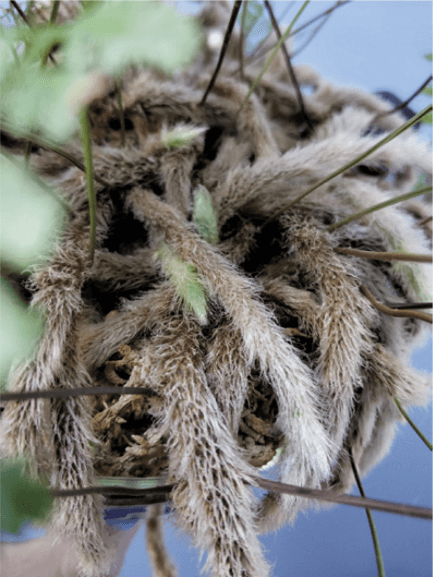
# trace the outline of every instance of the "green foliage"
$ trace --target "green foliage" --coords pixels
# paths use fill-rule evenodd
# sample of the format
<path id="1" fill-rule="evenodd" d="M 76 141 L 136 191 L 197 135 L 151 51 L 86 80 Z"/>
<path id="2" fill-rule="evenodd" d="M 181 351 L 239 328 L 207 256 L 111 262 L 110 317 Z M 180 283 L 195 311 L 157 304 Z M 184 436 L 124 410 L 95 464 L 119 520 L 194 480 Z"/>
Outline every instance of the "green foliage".
<path id="1" fill-rule="evenodd" d="M 176 288 L 177 293 L 182 299 L 186 307 L 193 311 L 196 315 L 201 323 L 205 323 L 207 314 L 207 299 L 204 287 L 201 283 L 197 272 L 194 266 L 181 260 L 168 244 L 163 243 L 161 247 L 157 252 L 158 257 L 160 258 L 166 271 Z"/>
<path id="2" fill-rule="evenodd" d="M 1 175 L 1 188 L 0 203 L 1 223 L 0 240 L 2 251 L 2 261 L 6 261 L 15 270 L 19 272 L 48 256 L 50 248 L 57 233 L 63 223 L 64 211 L 61 205 L 52 192 L 36 180 L 29 170 L 20 162 L 1 155 L 0 159 Z"/>
<path id="3" fill-rule="evenodd" d="M 200 45 L 200 31 L 197 24 L 193 19 L 179 16 L 173 8 L 161 2 L 98 2 L 96 6 L 74 25 L 66 55 L 68 60 L 74 68 L 85 69 L 93 68 L 95 64 L 108 74 L 119 75 L 125 67 L 132 64 L 154 66 L 171 75 L 180 67 L 186 66 L 193 58 Z"/>
<path id="4" fill-rule="evenodd" d="M 198 228 L 199 233 L 209 244 L 216 245 L 218 242 L 218 227 L 217 216 L 215 212 L 210 194 L 204 187 L 200 187 L 195 196 L 194 201 L 194 213 L 193 218 Z"/>
<path id="5" fill-rule="evenodd" d="M 3 115 L 13 124 L 16 132 L 25 135 L 37 130 L 57 141 L 66 141 L 78 127 L 76 109 L 97 91 L 101 82 L 101 71 L 118 77 L 131 64 L 155 66 L 169 75 L 188 64 L 199 48 L 201 40 L 199 28 L 194 20 L 180 16 L 173 8 L 161 2 L 91 2 L 80 18 L 66 25 L 41 27 L 15 27 L 9 30 L 2 30 L 0 45 L 1 82 Z M 59 66 L 42 66 L 54 45 L 61 45 L 61 50 L 55 55 Z M 25 49 L 18 63 L 14 55 L 21 44 Z"/>
<path id="6" fill-rule="evenodd" d="M 21 461 L 2 460 L 1 465 L 0 490 L 1 529 L 10 533 L 18 533 L 23 523 L 44 517 L 50 509 L 52 502 L 52 496 L 48 488 L 42 484 L 28 477 L 24 472 L 25 463 Z"/>
<path id="7" fill-rule="evenodd" d="M 42 333 L 43 323 L 41 315 L 35 309 L 30 309 L 23 304 L 16 295 L 11 287 L 6 280 L 1 279 L 1 310 L 0 343 L 1 348 L 0 365 L 0 388 L 4 388 L 11 366 L 19 361 L 24 359 L 32 353 L 35 344 Z"/>

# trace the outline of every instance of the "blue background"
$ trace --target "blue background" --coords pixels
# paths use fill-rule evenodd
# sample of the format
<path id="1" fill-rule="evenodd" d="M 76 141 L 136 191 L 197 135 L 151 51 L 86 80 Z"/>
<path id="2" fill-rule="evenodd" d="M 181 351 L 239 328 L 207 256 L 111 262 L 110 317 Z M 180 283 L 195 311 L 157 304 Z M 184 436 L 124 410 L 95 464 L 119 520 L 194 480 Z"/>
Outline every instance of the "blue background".
<path id="1" fill-rule="evenodd" d="M 432 35 L 432 2 L 404 1 L 354 1 L 336 10 L 314 39 L 294 60 L 294 65 L 309 64 L 325 78 L 338 84 L 360 88 L 368 91 L 389 90 L 405 100 L 425 81 L 431 72 L 431 64 L 422 57 L 431 51 Z M 364 577 L 377 575 L 373 546 L 365 512 L 359 509 L 339 506 L 320 512 L 310 511 L 298 518 L 295 525 L 262 537 L 268 561 L 274 565 L 273 575 L 280 577 Z M 390 454 L 362 481 L 368 497 L 431 507 L 431 454 L 407 424 L 399 427 Z M 427 577 L 432 574 L 431 553 L 432 536 L 431 522 L 376 512 L 374 516 L 386 569 L 386 575 L 392 577 Z M 166 521 L 166 541 L 171 555 L 178 567 L 179 577 L 199 577 L 199 553 L 190 546 L 189 540 L 175 530 L 171 521 Z M 144 545 L 144 528 L 141 527 L 130 547 L 120 577 L 151 577 L 151 571 Z M 431 407 L 427 409 L 412 408 L 410 415 L 425 434 L 431 439 Z M 333 5 L 333 2 L 312 1 L 306 8 L 295 28 Z M 413 356 L 413 365 L 431 373 L 431 340 L 425 347 Z M 276 13 L 281 13 L 288 4 L 293 4 L 281 24 L 289 24 L 302 2 L 272 2 Z M 411 103 L 413 109 L 418 112 L 428 105 L 428 97 L 420 95 Z M 301 46 L 311 31 L 311 26 L 307 34 L 295 37 L 294 50 Z M 425 126 L 422 137 L 431 142 L 431 130 Z"/>

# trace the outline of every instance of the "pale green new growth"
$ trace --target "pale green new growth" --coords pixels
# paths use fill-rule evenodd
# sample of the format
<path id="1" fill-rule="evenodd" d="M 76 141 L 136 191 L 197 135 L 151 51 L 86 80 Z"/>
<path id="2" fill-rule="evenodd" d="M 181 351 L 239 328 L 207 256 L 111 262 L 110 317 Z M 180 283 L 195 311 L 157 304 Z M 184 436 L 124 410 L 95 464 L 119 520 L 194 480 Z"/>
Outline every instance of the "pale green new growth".
<path id="1" fill-rule="evenodd" d="M 207 130 L 203 127 L 193 127 L 187 125 L 177 126 L 173 129 L 162 134 L 162 143 L 166 149 L 178 149 L 187 148 L 190 144 L 193 139 L 202 134 Z"/>
<path id="2" fill-rule="evenodd" d="M 218 219 L 209 192 L 203 187 L 199 187 L 199 188 L 195 195 L 194 202 L 194 214 L 193 219 L 197 225 L 200 236 L 212 245 L 216 245 L 218 242 Z"/>
<path id="3" fill-rule="evenodd" d="M 176 288 L 177 293 L 182 299 L 186 307 L 191 309 L 197 316 L 201 323 L 205 323 L 207 316 L 207 300 L 205 291 L 194 266 L 181 260 L 168 244 L 162 243 L 161 247 L 157 252 L 158 257 L 160 258 L 169 276 Z"/>

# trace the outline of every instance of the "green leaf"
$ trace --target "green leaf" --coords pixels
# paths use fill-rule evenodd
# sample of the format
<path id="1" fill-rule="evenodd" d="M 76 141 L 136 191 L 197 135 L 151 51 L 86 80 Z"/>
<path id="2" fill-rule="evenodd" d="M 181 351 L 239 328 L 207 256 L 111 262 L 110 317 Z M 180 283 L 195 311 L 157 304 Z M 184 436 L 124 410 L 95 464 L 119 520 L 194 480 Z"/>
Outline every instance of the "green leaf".
<path id="1" fill-rule="evenodd" d="M 194 197 L 194 212 L 193 219 L 197 225 L 200 236 L 213 245 L 218 244 L 218 227 L 217 216 L 215 212 L 209 192 L 203 187 L 200 186 Z"/>
<path id="2" fill-rule="evenodd" d="M 178 294 L 182 299 L 186 307 L 193 311 L 197 316 L 201 323 L 205 323 L 207 315 L 207 299 L 204 287 L 201 283 L 197 272 L 194 266 L 181 260 L 168 244 L 162 243 L 161 248 L 157 251 L 157 255 L 161 260 L 170 278 L 174 284 Z"/>
<path id="3" fill-rule="evenodd" d="M 433 55 L 433 53 L 429 53 L 429 54 L 424 55 L 424 58 L 430 61 L 432 61 Z"/>
<path id="4" fill-rule="evenodd" d="M 1 300 L 0 305 L 1 322 L 0 329 L 0 344 L 1 348 L 0 365 L 0 388 L 4 388 L 9 372 L 12 366 L 30 356 L 43 331 L 43 322 L 42 315 L 35 309 L 27 307 L 21 302 L 7 281 L 3 277 L 0 281 Z"/>
<path id="5" fill-rule="evenodd" d="M 63 223 L 64 212 L 60 204 L 49 190 L 44 188 L 33 178 L 30 172 L 2 154 L 0 160 L 1 173 L 2 177 L 1 184 L 0 207 L 1 220 L 0 241 L 2 249 L 2 260 L 12 264 L 17 271 L 21 271 L 30 265 L 41 262 L 43 258 L 49 256 L 54 241 Z"/>
<path id="6" fill-rule="evenodd" d="M 168 149 L 180 148 L 184 148 L 189 146 L 192 140 L 206 131 L 206 127 L 193 127 L 186 125 L 177 126 L 170 131 L 163 133 L 162 140 L 163 145 Z"/>
<path id="7" fill-rule="evenodd" d="M 37 130 L 59 142 L 68 140 L 78 128 L 77 110 L 98 90 L 98 78 L 103 71 L 111 75 L 120 75 L 126 67 L 133 64 L 154 66 L 169 74 L 190 63 L 201 45 L 201 32 L 197 22 L 193 18 L 180 16 L 173 8 L 161 2 L 92 2 L 95 6 L 84 11 L 82 17 L 66 25 L 35 28 L 23 27 L 2 31 L 0 46 L 2 112 L 17 133 L 23 136 Z M 60 65 L 53 67 L 41 67 L 53 45 L 61 44 L 60 54 L 56 55 Z M 13 58 L 13 52 L 21 42 L 25 47 L 24 55 L 17 64 Z"/>
<path id="8" fill-rule="evenodd" d="M 3 67 L 1 78 L 2 112 L 17 134 L 24 136 L 32 132 L 41 132 L 56 141 L 61 142 L 70 137 L 78 127 L 78 121 L 74 108 L 74 85 L 80 81 L 82 74 L 68 73 L 63 69 L 46 67 L 41 68 L 40 63 L 24 59 L 19 66 L 13 63 Z"/>
<path id="9" fill-rule="evenodd" d="M 114 76 L 119 75 L 126 66 L 133 64 L 154 66 L 169 74 L 173 74 L 176 70 L 189 64 L 201 45 L 201 32 L 197 23 L 193 18 L 180 16 L 174 8 L 161 2 L 105 2 L 84 15 L 76 24 L 67 51 L 67 59 L 75 69 L 93 68 L 97 65 L 104 71 Z"/>
<path id="10" fill-rule="evenodd" d="M 427 86 L 422 90 L 422 94 L 424 94 L 431 97 L 432 95 L 432 86 Z"/>
<path id="11" fill-rule="evenodd" d="M 24 474 L 24 464 L 19 461 L 2 460 L 1 465 L 0 487 L 1 529 L 11 533 L 19 533 L 22 524 L 31 520 L 43 518 L 50 509 L 52 502 L 52 496 L 48 488 Z"/>

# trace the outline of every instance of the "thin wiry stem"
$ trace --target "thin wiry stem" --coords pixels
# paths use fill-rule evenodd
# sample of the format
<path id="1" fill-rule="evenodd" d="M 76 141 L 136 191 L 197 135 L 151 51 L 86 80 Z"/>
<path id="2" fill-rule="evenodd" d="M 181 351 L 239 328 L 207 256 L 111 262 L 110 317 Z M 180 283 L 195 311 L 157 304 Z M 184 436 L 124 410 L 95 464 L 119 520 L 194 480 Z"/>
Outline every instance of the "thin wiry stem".
<path id="1" fill-rule="evenodd" d="M 390 308 L 377 300 L 365 285 L 361 285 L 360 288 L 361 292 L 379 311 L 394 317 L 408 318 L 412 318 L 426 322 L 433 323 L 433 318 L 431 314 L 408 310 L 398 310 Z"/>
<path id="2" fill-rule="evenodd" d="M 374 545 L 378 574 L 379 577 L 385 577 L 385 570 L 378 537 L 376 528 L 372 514 L 369 508 L 365 508 Z M 353 473 L 360 493 L 363 498 L 367 498 L 366 497 L 361 481 L 353 456 L 351 447 L 349 449 L 349 456 Z"/>
<path id="3" fill-rule="evenodd" d="M 116 80 L 117 96 L 119 109 L 119 113 L 121 128 L 121 147 L 123 148 L 125 145 L 125 120 L 121 90 L 121 81 L 118 77 Z"/>
<path id="4" fill-rule="evenodd" d="M 325 16 L 322 22 L 320 22 L 312 32 L 305 42 L 295 51 L 294 52 L 292 56 L 295 57 L 299 55 L 314 39 L 320 31 L 325 25 L 331 16 L 331 12 L 329 14 Z"/>
<path id="5" fill-rule="evenodd" d="M 394 400 L 400 412 L 405 419 L 420 438 L 430 450 L 431 451 L 433 451 L 433 447 L 432 443 L 428 440 L 418 428 L 409 416 L 408 414 L 403 408 L 399 400 L 395 397 L 394 396 Z"/>
<path id="6" fill-rule="evenodd" d="M 20 16 L 29 27 L 31 27 L 30 23 L 26 15 L 22 10 L 19 5 L 15 0 L 10 0 L 11 5 L 16 9 Z M 55 66 L 57 64 L 52 54 L 48 54 L 48 56 Z"/>
<path id="7" fill-rule="evenodd" d="M 308 189 L 293 200 L 283 206 L 265 221 L 264 226 L 268 224 L 278 216 L 289 209 L 295 204 L 320 187 L 359 163 L 384 145 L 391 141 L 416 123 L 433 109 L 433 105 L 429 105 L 422 111 L 406 122 L 401 126 L 382 139 L 376 144 L 360 155 L 353 160 L 343 166 L 322 179 L 312 187 Z M 339 223 L 328 228 L 327 231 L 335 229 Z"/>
<path id="8" fill-rule="evenodd" d="M 318 20 L 318 19 L 323 18 L 327 16 L 333 12 L 338 8 L 346 4 L 350 3 L 351 0 L 338 0 L 333 6 L 315 17 L 308 21 L 304 24 L 298 28 L 294 30 L 292 34 L 293 36 L 297 34 Z"/>
<path id="9" fill-rule="evenodd" d="M 335 5 L 322 13 L 318 15 L 292 32 L 292 36 L 294 36 L 315 22 L 319 19 L 325 17 L 336 9 L 350 2 L 352 0 L 346 0 L 342 1 L 337 1 Z M 275 48 L 275 46 L 267 48 L 262 52 L 260 54 L 256 54 L 262 43 L 259 44 L 259 45 L 251 55 L 249 60 L 249 64 L 265 55 L 271 50 Z"/>
<path id="10" fill-rule="evenodd" d="M 265 36 L 256 46 L 248 58 L 248 64 L 249 64 L 255 60 L 255 57 L 257 53 L 263 45 L 269 38 L 272 33 L 272 27 L 267 34 Z M 280 20 L 282 20 L 289 10 L 294 2 L 289 2 L 291 3 L 287 3 L 287 5 L 285 9 L 282 13 L 280 17 Z M 270 49 L 266 49 L 266 51 L 262 54 L 266 54 L 271 48 Z M 262 56 L 260 55 L 257 57 L 259 58 Z"/>
<path id="11" fill-rule="evenodd" d="M 385 304 L 389 307 L 395 309 L 403 309 L 407 310 L 424 309 L 429 309 L 433 308 L 433 303 L 431 302 L 406 303 L 393 303 L 387 302 L 383 304 Z"/>
<path id="12" fill-rule="evenodd" d="M 52 6 L 51 9 L 50 18 L 49 20 L 50 24 L 55 24 L 57 17 L 60 5 L 60 0 L 53 0 Z"/>
<path id="13" fill-rule="evenodd" d="M 266 71 L 275 57 L 277 53 L 281 46 L 289 36 L 294 24 L 300 16 L 308 4 L 310 0 L 306 0 L 303 4 L 283 35 L 282 35 L 268 59 L 263 66 L 257 77 L 256 77 L 251 86 L 249 91 L 246 96 L 244 101 L 241 106 L 239 112 L 240 112 L 246 103 L 260 81 Z"/>
<path id="14" fill-rule="evenodd" d="M 222 47 L 220 53 L 218 62 L 215 70 L 208 85 L 201 101 L 200 105 L 204 104 L 209 93 L 212 89 L 214 85 L 221 67 L 228 45 L 236 20 L 238 13 L 242 3 L 242 0 L 236 0 L 234 4 L 233 8 L 228 25 L 226 31 Z"/>
<path id="15" fill-rule="evenodd" d="M 259 477 L 253 477 L 255 483 L 263 489 L 318 500 L 346 505 L 361 508 L 367 507 L 374 510 L 411 517 L 432 520 L 432 508 L 421 507 L 349 495 L 337 495 L 329 490 L 314 489 L 273 481 Z M 174 484 L 148 488 L 120 487 L 116 485 L 112 486 L 95 486 L 77 489 L 61 490 L 52 489 L 52 494 L 56 497 L 66 497 L 79 495 L 101 493 L 107 495 L 123 495 L 138 498 L 127 504 L 148 504 L 147 500 L 142 502 L 143 497 L 155 495 L 160 496 L 162 502 L 167 500 L 174 487 Z"/>
<path id="16" fill-rule="evenodd" d="M 372 122 L 373 124 L 380 118 L 394 113 L 408 106 L 413 99 L 420 94 L 423 89 L 430 83 L 433 77 L 431 74 L 430 76 L 408 99 L 397 106 L 391 110 L 379 113 L 375 117 Z"/>
<path id="17" fill-rule="evenodd" d="M 87 107 L 84 107 L 80 114 L 81 134 L 83 143 L 87 185 L 89 205 L 90 227 L 90 238 L 89 263 L 93 264 L 96 241 L 96 197 L 94 185 L 94 173 L 92 147 L 90 125 L 88 117 L 88 111 Z"/>
<path id="18" fill-rule="evenodd" d="M 32 143 L 36 144 L 42 148 L 53 152 L 66 159 L 78 168 L 85 173 L 86 169 L 84 164 L 70 153 L 56 146 L 51 144 L 41 137 L 42 136 L 30 135 L 25 135 L 22 137 Z M 99 175 L 94 174 L 94 179 L 106 188 L 110 188 L 110 184 L 98 176 Z M 4 125 L 6 131 L 13 133 L 13 127 L 8 127 L 8 123 L 2 121 L 3 127 Z"/>
<path id="19" fill-rule="evenodd" d="M 429 216 L 425 218 L 417 223 L 417 226 L 422 226 L 426 224 L 432 220 L 433 218 L 433 216 Z"/>
<path id="20" fill-rule="evenodd" d="M 10 0 L 10 4 L 14 7 L 21 17 L 26 24 L 30 27 L 30 24 L 25 13 L 23 11 L 19 5 L 15 0 Z"/>
<path id="21" fill-rule="evenodd" d="M 281 47 L 291 81 L 295 89 L 299 105 L 300 111 L 305 122 L 311 132 L 315 130 L 310 119 L 306 111 L 301 91 L 291 63 L 291 60 L 284 42 L 282 42 Z M 277 36 L 279 41 L 281 40 L 282 36 L 280 29 L 269 0 L 265 0 L 265 5 L 269 13 L 273 27 Z"/>
<path id="22" fill-rule="evenodd" d="M 146 387 L 122 387 L 108 386 L 106 387 L 94 387 L 70 389 L 60 389 L 33 391 L 17 393 L 9 392 L 4 392 L 0 393 L 0 402 L 13 401 L 48 398 L 62 398 L 83 396 L 112 395 L 141 395 L 156 396 L 157 394 L 153 389 Z"/>
<path id="23" fill-rule="evenodd" d="M 351 215 L 332 225 L 327 228 L 326 231 L 329 232 L 333 231 L 345 225 L 366 215 L 401 202 L 403 202 L 432 191 L 432 187 L 426 187 L 419 190 L 412 191 L 412 192 L 397 196 L 390 199 L 381 203 L 376 204 L 369 207 Z"/>
<path id="24" fill-rule="evenodd" d="M 410 262 L 429 263 L 433 263 L 433 256 L 422 254 L 399 253 L 389 252 L 368 251 L 342 247 L 336 247 L 332 250 L 340 254 L 375 260 L 388 261 L 405 261 Z"/>
<path id="25" fill-rule="evenodd" d="M 239 71 L 241 80 L 243 81 L 245 80 L 244 69 L 244 52 L 245 32 L 244 34 L 245 27 L 246 13 L 247 15 L 248 0 L 245 0 L 243 6 L 241 17 L 241 28 L 240 32 L 239 51 Z"/>

